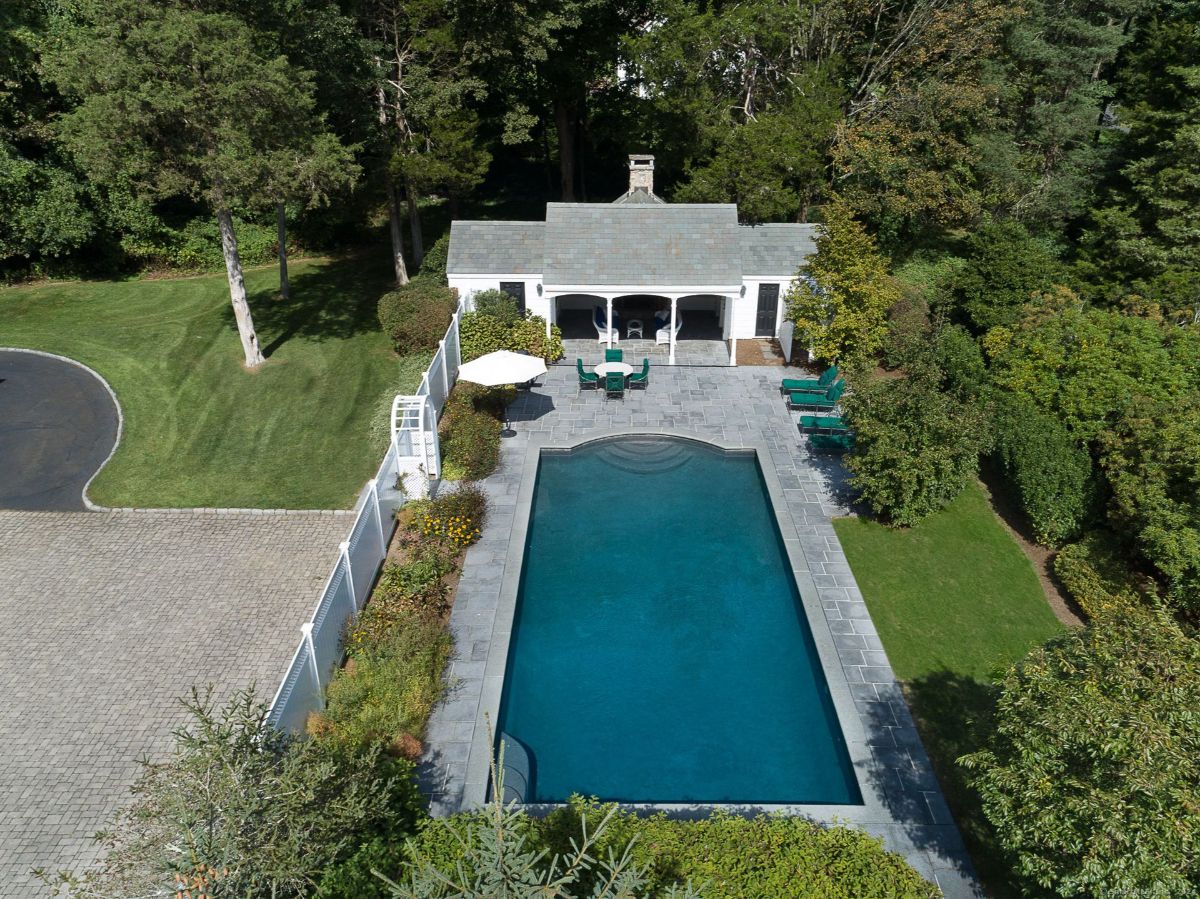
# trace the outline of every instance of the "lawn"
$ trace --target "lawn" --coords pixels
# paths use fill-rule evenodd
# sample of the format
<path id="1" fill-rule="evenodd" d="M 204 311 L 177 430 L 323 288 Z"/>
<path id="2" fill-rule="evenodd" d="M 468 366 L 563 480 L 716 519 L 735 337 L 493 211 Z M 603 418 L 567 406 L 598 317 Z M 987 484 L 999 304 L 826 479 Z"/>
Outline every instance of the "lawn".
<path id="1" fill-rule="evenodd" d="M 981 876 L 994 895 L 1019 895 L 1009 882 L 1009 869 L 996 849 L 973 792 L 966 786 L 954 759 L 981 746 L 994 700 L 993 675 L 1060 630 L 1033 568 L 994 513 L 982 486 L 972 484 L 946 509 L 909 530 L 891 529 L 864 518 L 845 518 L 834 524 L 897 676 L 903 682 L 925 744 Z"/>
<path id="2" fill-rule="evenodd" d="M 388 282 L 387 252 L 357 259 L 297 261 L 291 267 L 292 300 L 277 298 L 277 271 L 270 266 L 245 273 L 253 314 L 268 361 L 255 372 L 244 369 L 224 274 L 178 279 L 51 283 L 0 290 L 0 345 L 44 350 L 71 357 L 97 370 L 114 388 L 126 419 L 119 450 L 89 488 L 92 501 L 108 506 L 183 507 L 347 508 L 378 463 L 387 438 L 380 417 L 392 394 L 416 389 L 425 359 L 397 359 L 377 324 L 374 305 Z"/>

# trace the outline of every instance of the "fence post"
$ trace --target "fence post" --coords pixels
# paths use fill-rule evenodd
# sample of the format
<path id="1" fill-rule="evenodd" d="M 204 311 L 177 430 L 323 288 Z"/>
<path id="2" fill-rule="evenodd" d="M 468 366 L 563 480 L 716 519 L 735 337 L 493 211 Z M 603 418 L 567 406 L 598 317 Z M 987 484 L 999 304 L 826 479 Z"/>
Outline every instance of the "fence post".
<path id="1" fill-rule="evenodd" d="M 310 621 L 301 625 L 302 637 L 307 647 L 309 660 L 316 691 L 319 709 L 325 707 L 321 677 L 312 634 L 314 624 Z"/>
<path id="2" fill-rule="evenodd" d="M 442 376 L 444 388 L 444 396 L 448 397 L 450 391 L 449 368 L 448 357 L 446 351 L 446 343 L 444 339 L 439 341 L 439 352 L 442 357 Z"/>
<path id="3" fill-rule="evenodd" d="M 339 545 L 340 555 L 340 559 L 345 570 L 345 574 L 352 607 L 357 615 L 358 605 L 354 582 L 354 574 L 349 554 L 349 541 L 344 541 Z"/>
<path id="4" fill-rule="evenodd" d="M 379 543 L 381 558 L 386 557 L 387 549 L 387 544 L 385 530 L 382 521 L 382 513 L 377 490 L 377 479 L 373 478 L 369 483 L 374 511 L 374 515 L 380 539 Z"/>

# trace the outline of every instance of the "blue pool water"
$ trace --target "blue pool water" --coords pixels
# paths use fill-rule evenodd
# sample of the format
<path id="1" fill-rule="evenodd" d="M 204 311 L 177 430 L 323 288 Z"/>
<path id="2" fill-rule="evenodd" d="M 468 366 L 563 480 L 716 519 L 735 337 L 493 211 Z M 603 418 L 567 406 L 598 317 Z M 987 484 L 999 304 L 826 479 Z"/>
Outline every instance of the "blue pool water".
<path id="1" fill-rule="evenodd" d="M 535 770 L 529 803 L 561 801 L 575 793 L 628 802 L 861 803 L 861 799 L 755 455 L 731 454 L 692 441 L 631 437 L 589 444 L 569 453 L 543 453 L 539 468 L 498 727 L 528 749 Z"/>

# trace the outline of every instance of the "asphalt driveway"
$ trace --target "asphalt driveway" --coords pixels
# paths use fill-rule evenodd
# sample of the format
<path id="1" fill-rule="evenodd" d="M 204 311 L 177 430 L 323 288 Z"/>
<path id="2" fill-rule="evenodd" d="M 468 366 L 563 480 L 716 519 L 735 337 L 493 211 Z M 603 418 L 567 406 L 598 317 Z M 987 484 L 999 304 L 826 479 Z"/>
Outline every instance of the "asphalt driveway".
<path id="1" fill-rule="evenodd" d="M 74 511 L 84 509 L 83 488 L 111 454 L 119 433 L 119 408 L 105 384 L 88 369 L 59 358 L 22 351 L 0 350 L 0 508 L 39 511 Z"/>

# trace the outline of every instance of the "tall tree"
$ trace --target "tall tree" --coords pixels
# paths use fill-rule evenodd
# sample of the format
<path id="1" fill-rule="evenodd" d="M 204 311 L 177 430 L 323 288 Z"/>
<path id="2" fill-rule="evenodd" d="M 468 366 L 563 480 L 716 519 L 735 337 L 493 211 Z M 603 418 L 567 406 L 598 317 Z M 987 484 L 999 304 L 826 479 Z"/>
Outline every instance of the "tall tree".
<path id="1" fill-rule="evenodd" d="M 98 226 L 90 190 L 54 137 L 50 122 L 62 109 L 61 100 L 38 72 L 37 47 L 48 26 L 44 10 L 39 4 L 0 4 L 0 210 L 0 265 L 7 262 L 17 267 L 74 253 L 89 243 Z"/>
<path id="2" fill-rule="evenodd" d="M 408 280 L 400 243 L 399 206 L 394 183 L 403 184 L 411 235 L 413 264 L 418 266 L 424 253 L 424 239 L 418 202 L 423 189 L 452 182 L 460 176 L 473 187 L 490 160 L 479 154 L 475 145 L 478 120 L 469 111 L 469 104 L 486 96 L 485 82 L 470 70 L 462 42 L 456 33 L 458 10 L 446 0 L 368 0 L 362 10 L 362 20 L 374 48 L 377 70 L 376 92 L 379 121 L 384 134 L 388 160 L 384 166 L 398 284 Z M 430 177 L 431 170 L 440 167 L 437 177 Z"/>
<path id="3" fill-rule="evenodd" d="M 796 338 L 820 359 L 833 362 L 870 362 L 878 351 L 887 329 L 887 313 L 900 299 L 899 289 L 888 273 L 886 259 L 880 255 L 875 240 L 855 218 L 844 200 L 835 200 L 824 208 L 824 221 L 816 242 L 816 253 L 801 269 L 786 298 L 788 318 L 796 324 Z"/>
<path id="4" fill-rule="evenodd" d="M 61 122 L 61 134 L 94 180 L 128 187 L 141 196 L 155 198 L 185 195 L 205 200 L 217 218 L 233 308 L 247 367 L 258 366 L 264 359 L 247 300 L 234 223 L 234 209 L 253 200 L 266 184 L 274 151 L 285 145 L 297 119 L 307 120 L 313 109 L 312 75 L 291 66 L 283 56 L 267 57 L 258 51 L 252 29 L 229 15 L 202 11 L 172 0 L 81 0 L 78 21 L 46 55 L 47 66 L 60 89 L 79 103 Z"/>

